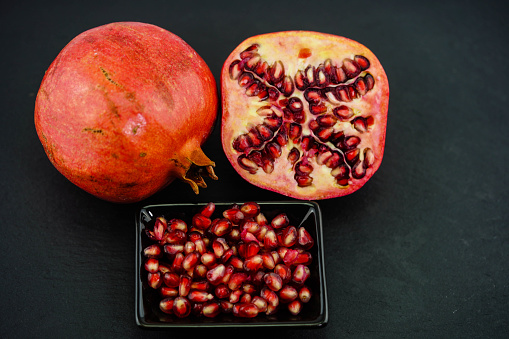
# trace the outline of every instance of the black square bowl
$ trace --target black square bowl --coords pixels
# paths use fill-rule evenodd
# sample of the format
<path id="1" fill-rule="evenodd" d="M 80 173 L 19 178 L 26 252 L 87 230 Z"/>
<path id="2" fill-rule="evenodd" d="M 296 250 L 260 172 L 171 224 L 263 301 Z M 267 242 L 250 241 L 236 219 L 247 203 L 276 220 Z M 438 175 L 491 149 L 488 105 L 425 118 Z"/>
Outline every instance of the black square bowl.
<path id="1" fill-rule="evenodd" d="M 147 285 L 147 273 L 144 268 L 144 260 L 143 249 L 151 243 L 144 230 L 148 227 L 153 227 L 155 219 L 160 216 L 164 216 L 167 220 L 178 218 L 183 220 L 190 225 L 192 216 L 199 212 L 207 203 L 187 203 L 152 205 L 143 207 L 136 216 L 136 321 L 139 326 L 149 328 L 200 327 L 261 327 L 282 326 L 317 327 L 324 326 L 328 321 L 328 313 L 326 283 L 325 277 L 321 211 L 317 203 L 313 202 L 289 201 L 279 202 L 256 202 L 261 206 L 261 211 L 269 221 L 277 215 L 284 212 L 289 218 L 291 224 L 297 227 L 303 226 L 315 240 L 314 246 L 308 250 L 312 255 L 313 259 L 309 266 L 311 275 L 305 283 L 312 291 L 311 301 L 303 305 L 302 311 L 296 316 L 287 311 L 279 310 L 276 314 L 270 315 L 260 314 L 253 318 L 241 318 L 228 314 L 219 314 L 216 318 L 199 317 L 192 315 L 185 318 L 178 318 L 173 315 L 166 314 L 159 309 L 159 302 L 161 298 L 156 291 Z M 211 218 L 219 217 L 223 212 L 235 203 L 241 206 L 242 202 L 223 202 L 215 203 L 216 209 Z"/>

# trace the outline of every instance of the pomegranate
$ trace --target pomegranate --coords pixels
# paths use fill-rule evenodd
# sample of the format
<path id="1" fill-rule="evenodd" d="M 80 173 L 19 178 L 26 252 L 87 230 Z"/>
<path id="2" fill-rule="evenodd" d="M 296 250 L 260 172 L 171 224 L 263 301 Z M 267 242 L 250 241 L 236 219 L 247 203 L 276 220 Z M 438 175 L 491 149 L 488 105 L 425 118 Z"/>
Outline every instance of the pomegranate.
<path id="1" fill-rule="evenodd" d="M 303 31 L 287 31 L 260 35 L 249 38 L 240 44 L 227 58 L 221 73 L 222 107 L 223 111 L 221 136 L 224 152 L 236 171 L 247 181 L 259 187 L 277 192 L 286 196 L 304 200 L 317 200 L 343 196 L 354 192 L 360 188 L 370 179 L 380 166 L 384 151 L 389 95 L 388 80 L 380 62 L 370 50 L 359 43 L 346 38 L 322 33 Z"/>
<path id="2" fill-rule="evenodd" d="M 189 183 L 195 193 L 199 193 L 199 187 L 206 187 L 203 175 L 217 179 L 213 169 L 215 165 L 200 148 L 210 134 L 216 119 L 218 102 L 216 83 L 210 70 L 200 56 L 181 38 L 157 26 L 134 22 L 118 22 L 94 28 L 75 37 L 60 53 L 47 70 L 37 96 L 35 108 L 35 127 L 45 151 L 53 165 L 74 184 L 97 197 L 113 202 L 128 203 L 140 201 L 159 191 L 177 178 Z"/>

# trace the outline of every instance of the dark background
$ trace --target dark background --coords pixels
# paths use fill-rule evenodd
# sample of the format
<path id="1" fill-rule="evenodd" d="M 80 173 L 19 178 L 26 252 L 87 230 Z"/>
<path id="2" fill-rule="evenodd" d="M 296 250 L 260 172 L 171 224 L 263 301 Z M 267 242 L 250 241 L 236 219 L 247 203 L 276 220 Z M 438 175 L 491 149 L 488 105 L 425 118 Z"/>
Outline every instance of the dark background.
<path id="1" fill-rule="evenodd" d="M 54 337 L 164 337 L 253 336 L 297 338 L 499 338 L 509 329 L 509 245 L 508 178 L 505 171 L 509 160 L 508 111 L 508 3 L 504 1 L 369 1 L 237 1 L 85 1 L 2 2 L 0 10 L 1 132 L 0 202 L 1 208 L 0 338 Z M 158 25 L 182 37 L 205 59 L 218 81 L 223 61 L 238 44 L 249 36 L 281 30 L 306 29 L 345 36 L 365 44 L 378 56 L 388 75 L 391 92 L 385 156 L 380 171 L 359 191 L 346 197 L 318 202 L 324 214 L 325 257 L 329 307 L 329 324 L 321 329 L 188 330 L 150 331 L 136 327 L 134 316 L 135 242 L 134 215 L 141 205 L 159 203 L 260 200 L 286 200 L 280 195 L 257 188 L 241 180 L 226 159 L 221 148 L 219 123 L 203 150 L 217 163 L 218 182 L 208 181 L 209 187 L 196 196 L 180 181 L 140 204 L 116 205 L 98 200 L 75 187 L 51 166 L 36 135 L 33 120 L 34 101 L 44 72 L 63 47 L 78 34 L 90 28 L 115 21 L 140 21 Z"/>

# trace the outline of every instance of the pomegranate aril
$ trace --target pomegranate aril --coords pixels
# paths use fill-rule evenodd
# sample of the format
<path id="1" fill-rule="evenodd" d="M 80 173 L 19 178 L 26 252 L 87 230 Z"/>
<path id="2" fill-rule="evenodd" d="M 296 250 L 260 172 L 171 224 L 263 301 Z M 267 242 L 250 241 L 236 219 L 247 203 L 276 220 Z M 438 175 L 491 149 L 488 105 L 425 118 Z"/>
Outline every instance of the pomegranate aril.
<path id="1" fill-rule="evenodd" d="M 318 115 L 327 112 L 327 106 L 323 103 L 310 103 L 309 106 L 309 111 L 314 115 Z"/>
<path id="2" fill-rule="evenodd" d="M 267 301 L 268 305 L 270 305 L 274 307 L 277 307 L 279 304 L 279 298 L 277 294 L 273 291 L 267 287 L 263 287 L 261 291 L 260 292 L 260 297 L 261 297 Z"/>
<path id="3" fill-rule="evenodd" d="M 271 224 L 272 227 L 276 229 L 282 228 L 288 226 L 289 224 L 289 219 L 286 213 L 280 213 L 272 219 Z"/>
<path id="4" fill-rule="evenodd" d="M 310 249 L 314 244 L 314 240 L 310 234 L 305 228 L 305 227 L 300 226 L 298 230 L 298 245 L 305 249 Z"/>
<path id="5" fill-rule="evenodd" d="M 326 167 L 330 168 L 334 168 L 343 164 L 344 162 L 343 155 L 337 151 L 333 151 L 335 152 L 332 152 L 332 156 L 325 161 L 324 164 Z"/>
<path id="6" fill-rule="evenodd" d="M 206 291 L 209 290 L 210 286 L 210 284 L 208 281 L 204 280 L 193 280 L 195 281 L 191 281 L 191 289 L 194 290 Z"/>
<path id="7" fill-rule="evenodd" d="M 251 295 L 247 293 L 243 293 L 240 298 L 239 301 L 239 303 L 243 304 L 244 303 L 250 303 L 252 299 L 252 296 Z"/>
<path id="8" fill-rule="evenodd" d="M 274 135 L 274 133 L 270 127 L 264 124 L 260 124 L 256 126 L 257 131 L 263 141 L 266 141 L 272 139 Z"/>
<path id="9" fill-rule="evenodd" d="M 260 269 L 263 265 L 263 260 L 261 256 L 257 254 L 250 257 L 244 260 L 244 264 L 243 267 L 246 272 L 254 272 Z"/>
<path id="10" fill-rule="evenodd" d="M 288 309 L 292 315 L 297 315 L 301 312 L 302 308 L 302 303 L 298 300 L 294 300 L 288 304 Z"/>
<path id="11" fill-rule="evenodd" d="M 269 116 L 267 117 L 263 120 L 263 124 L 273 131 L 277 131 L 280 127 L 281 126 L 283 121 L 282 117 L 279 117 L 274 114 L 273 116 Z"/>
<path id="12" fill-rule="evenodd" d="M 185 274 L 180 276 L 180 280 L 178 288 L 179 288 L 179 295 L 184 297 L 187 296 L 190 291 L 191 287 L 191 277 Z"/>
<path id="13" fill-rule="evenodd" d="M 303 70 L 298 70 L 294 77 L 295 83 L 295 87 L 301 91 L 304 91 L 309 85 L 309 83 Z"/>
<path id="14" fill-rule="evenodd" d="M 241 134 L 235 139 L 232 145 L 233 148 L 239 152 L 243 152 L 251 148 L 252 146 L 248 137 L 246 134 Z"/>
<path id="15" fill-rule="evenodd" d="M 148 285 L 152 288 L 154 289 L 158 289 L 162 284 L 163 280 L 162 281 L 162 276 L 161 272 L 150 273 L 150 271 L 147 276 Z"/>
<path id="16" fill-rule="evenodd" d="M 202 303 L 210 300 L 214 298 L 215 297 L 211 294 L 205 291 L 195 290 L 191 290 L 187 296 L 190 301 L 195 302 Z"/>
<path id="17" fill-rule="evenodd" d="M 235 304 L 239 301 L 241 297 L 244 292 L 242 290 L 238 289 L 236 290 L 231 292 L 229 298 L 229 302 Z"/>
<path id="18" fill-rule="evenodd" d="M 313 166 L 309 163 L 306 161 L 299 161 L 295 166 L 295 173 L 299 175 L 307 175 L 311 174 L 313 170 Z"/>
<path id="19" fill-rule="evenodd" d="M 149 246 L 148 246 L 143 250 L 143 254 L 145 257 L 152 258 L 157 258 L 161 257 L 162 253 L 161 246 L 160 246 L 157 244 L 153 244 Z"/>
<path id="20" fill-rule="evenodd" d="M 274 273 L 268 273 L 264 275 L 264 281 L 267 287 L 274 291 L 278 291 L 283 287 L 283 283 L 281 278 L 278 274 Z"/>
<path id="21" fill-rule="evenodd" d="M 333 113 L 336 117 L 342 121 L 344 121 L 350 119 L 354 114 L 352 110 L 348 107 L 344 105 L 340 105 L 342 106 L 336 107 L 333 109 Z"/>
<path id="22" fill-rule="evenodd" d="M 309 88 L 305 90 L 303 94 L 305 99 L 310 103 L 314 103 L 317 104 L 321 102 L 322 98 L 322 92 L 320 89 L 314 88 Z"/>
<path id="23" fill-rule="evenodd" d="M 365 148 L 363 152 L 364 156 L 363 164 L 365 168 L 369 168 L 370 167 L 374 164 L 375 158 L 374 153 L 371 148 Z"/>
<path id="24" fill-rule="evenodd" d="M 183 318 L 189 316 L 192 307 L 191 304 L 187 298 L 179 296 L 174 299 L 172 308 L 173 314 L 180 318 Z"/>
<path id="25" fill-rule="evenodd" d="M 356 179 L 360 179 L 364 177 L 366 173 L 366 168 L 363 166 L 362 161 L 357 161 L 353 167 L 352 168 L 352 177 Z"/>
<path id="26" fill-rule="evenodd" d="M 281 245 L 286 247 L 290 247 L 294 246 L 297 242 L 298 238 L 298 234 L 297 230 L 295 226 L 289 226 L 282 230 L 281 237 Z"/>
<path id="27" fill-rule="evenodd" d="M 285 76 L 281 82 L 277 84 L 276 85 L 279 91 L 286 97 L 288 97 L 292 95 L 294 91 L 294 87 L 295 87 L 291 76 Z"/>
<path id="28" fill-rule="evenodd" d="M 180 276 L 177 274 L 173 272 L 165 272 L 163 276 L 163 280 L 164 284 L 168 287 L 175 287 L 179 286 L 180 282 Z"/>
<path id="29" fill-rule="evenodd" d="M 277 264 L 275 268 L 274 267 L 274 272 L 280 276 L 281 277 L 284 284 L 288 283 L 291 280 L 292 276 L 292 272 L 290 268 L 284 264 Z"/>
<path id="30" fill-rule="evenodd" d="M 259 63 L 258 64 L 255 68 L 253 72 L 261 78 L 263 79 L 267 76 L 269 68 L 269 66 L 267 62 L 265 61 L 263 61 Z"/>
<path id="31" fill-rule="evenodd" d="M 345 152 L 345 158 L 346 162 L 352 166 L 357 163 L 358 160 L 360 155 L 360 150 L 357 148 Z"/>
<path id="32" fill-rule="evenodd" d="M 288 248 L 288 249 L 283 257 L 283 262 L 286 264 L 284 265 L 290 266 L 294 264 L 299 254 L 298 250 L 292 248 Z"/>
<path id="33" fill-rule="evenodd" d="M 176 219 L 171 219 L 168 223 L 168 230 L 177 230 L 181 231 L 185 233 L 188 231 L 188 226 L 186 222 L 180 219 L 178 219 L 174 218 Z"/>
<path id="34" fill-rule="evenodd" d="M 300 151 L 295 147 L 293 147 L 289 153 L 287 157 L 289 163 L 293 165 L 294 164 L 299 160 L 300 156 Z"/>
<path id="35" fill-rule="evenodd" d="M 310 275 L 310 271 L 309 267 L 301 264 L 298 264 L 293 272 L 292 279 L 292 281 L 298 284 L 302 284 L 308 279 Z"/>
<path id="36" fill-rule="evenodd" d="M 254 70 L 258 64 L 261 60 L 261 56 L 259 54 L 252 52 L 254 53 L 248 54 L 250 55 L 245 58 L 245 68 L 248 70 Z"/>
<path id="37" fill-rule="evenodd" d="M 240 209 L 238 208 L 232 208 L 225 210 L 223 213 L 223 217 L 224 217 L 231 221 L 233 225 L 238 225 L 240 221 L 244 219 L 244 215 Z"/>
<path id="38" fill-rule="evenodd" d="M 226 267 L 222 264 L 219 264 L 213 268 L 208 271 L 206 275 L 208 281 L 213 285 L 217 285 L 221 283 L 226 271 Z"/>
<path id="39" fill-rule="evenodd" d="M 320 141 L 324 142 L 328 141 L 331 137 L 334 131 L 335 130 L 331 127 L 327 128 L 322 128 L 316 129 L 318 130 L 313 133 L 320 139 Z"/>
<path id="40" fill-rule="evenodd" d="M 227 264 L 225 269 L 225 273 L 222 279 L 221 278 L 221 283 L 228 283 L 231 277 L 234 273 L 235 272 L 235 268 L 231 264 Z"/>
<path id="41" fill-rule="evenodd" d="M 225 284 L 221 283 L 222 284 L 217 285 L 215 289 L 214 288 L 214 293 L 217 298 L 222 299 L 229 298 L 231 291 Z"/>
<path id="42" fill-rule="evenodd" d="M 305 286 L 305 285 L 300 288 L 298 295 L 301 302 L 306 303 L 310 300 L 312 295 L 311 291 L 308 286 Z"/>
<path id="43" fill-rule="evenodd" d="M 348 102 L 349 102 L 352 100 L 350 96 L 350 92 L 349 91 L 348 86 L 338 86 L 335 91 L 334 93 L 336 97 L 339 101 Z"/>
<path id="44" fill-rule="evenodd" d="M 158 217 L 155 222 L 153 234 L 154 234 L 155 239 L 160 240 L 162 240 L 164 236 L 165 231 L 167 230 L 167 223 L 166 219 L 162 217 Z"/>
<path id="45" fill-rule="evenodd" d="M 264 244 L 264 248 L 269 250 L 277 247 L 278 246 L 278 242 L 276 232 L 273 230 L 271 229 L 266 232 L 263 242 Z"/>
<path id="46" fill-rule="evenodd" d="M 355 77 L 360 74 L 361 70 L 360 66 L 353 60 L 349 58 L 344 58 L 342 67 L 345 72 L 346 76 L 351 79 Z"/>
<path id="47" fill-rule="evenodd" d="M 259 312 L 258 308 L 254 303 L 250 302 L 245 302 L 241 304 L 240 304 L 237 312 L 238 316 L 246 318 L 253 318 L 257 316 Z"/>
<path id="48" fill-rule="evenodd" d="M 219 303 L 220 307 L 222 312 L 228 314 L 228 313 L 232 313 L 233 307 L 234 306 L 233 303 L 230 302 L 225 300 L 221 300 Z"/>
<path id="49" fill-rule="evenodd" d="M 169 244 L 180 244 L 184 243 L 186 239 L 186 233 L 180 230 L 174 230 L 167 233 L 165 238 L 165 242 Z"/>
<path id="50" fill-rule="evenodd" d="M 173 308 L 174 298 L 170 297 L 163 299 L 159 302 L 159 307 L 161 311 L 167 314 L 173 314 Z"/>
<path id="51" fill-rule="evenodd" d="M 215 301 L 208 301 L 203 304 L 202 315 L 209 318 L 213 318 L 220 314 L 221 310 L 219 303 Z"/>
<path id="52" fill-rule="evenodd" d="M 301 264 L 306 265 L 307 265 L 311 264 L 312 260 L 312 256 L 311 253 L 307 252 L 302 252 L 297 255 L 297 257 L 293 263 L 293 265 Z"/>
<path id="53" fill-rule="evenodd" d="M 230 65 L 229 67 L 229 71 L 230 79 L 235 80 L 237 80 L 241 73 L 242 73 L 241 62 L 240 60 L 234 60 Z"/>
<path id="54" fill-rule="evenodd" d="M 195 266 L 193 273 L 193 277 L 198 278 L 205 278 L 207 273 L 208 269 L 205 265 L 201 264 L 199 264 Z"/>
<path id="55" fill-rule="evenodd" d="M 197 228 L 201 230 L 206 230 L 211 224 L 211 219 L 201 214 L 196 214 L 192 219 L 192 225 Z"/>
<path id="56" fill-rule="evenodd" d="M 310 65 L 308 66 L 307 66 L 304 72 L 307 82 L 309 86 L 313 86 L 316 84 L 315 73 L 315 67 Z"/>
<path id="57" fill-rule="evenodd" d="M 324 65 L 320 65 L 320 66 L 316 68 L 315 75 L 316 86 L 321 88 L 326 87 L 329 83 L 329 79 L 324 67 Z"/>
<path id="58" fill-rule="evenodd" d="M 270 67 L 269 71 L 270 79 L 271 83 L 275 84 L 283 80 L 285 70 L 284 69 L 284 65 L 281 61 L 277 61 Z"/>
<path id="59" fill-rule="evenodd" d="M 367 87 L 368 92 L 369 90 L 373 89 L 374 85 L 375 85 L 375 81 L 372 75 L 368 73 L 364 77 Z"/>
<path id="60" fill-rule="evenodd" d="M 171 256 L 175 255 L 184 251 L 184 245 L 182 244 L 167 244 L 165 245 L 164 246 L 164 252 L 169 255 Z"/>
<path id="61" fill-rule="evenodd" d="M 146 271 L 151 272 L 149 273 L 154 273 L 158 272 L 159 268 L 159 260 L 158 260 L 154 258 L 150 258 L 145 261 L 145 265 L 144 266 Z"/>
<path id="62" fill-rule="evenodd" d="M 279 292 L 279 297 L 281 301 L 281 302 L 285 303 L 290 302 L 298 298 L 299 294 L 296 288 L 290 285 L 284 285 Z"/>
<path id="63" fill-rule="evenodd" d="M 259 312 L 265 312 L 267 309 L 267 301 L 261 297 L 259 296 L 254 296 L 251 302 L 257 307 Z"/>
<path id="64" fill-rule="evenodd" d="M 293 141 L 295 143 L 297 139 L 301 136 L 302 132 L 302 127 L 300 124 L 296 123 L 291 123 L 289 126 L 288 135 L 289 139 Z"/>
<path id="65" fill-rule="evenodd" d="M 239 75 L 238 80 L 237 80 L 239 85 L 242 87 L 248 87 L 254 82 L 254 78 L 252 74 L 247 72 L 243 72 L 243 73 Z"/>
<path id="66" fill-rule="evenodd" d="M 192 252 L 185 256 L 185 257 L 182 263 L 182 268 L 187 271 L 194 269 L 194 267 L 198 264 L 199 260 L 199 256 L 198 253 L 194 252 Z"/>
<path id="67" fill-rule="evenodd" d="M 370 64 L 369 60 L 365 57 L 361 55 L 355 55 L 354 57 L 354 61 L 355 61 L 362 71 L 367 70 L 370 66 Z"/>
<path id="68" fill-rule="evenodd" d="M 216 257 L 214 253 L 210 252 L 206 252 L 201 255 L 200 260 L 202 264 L 209 268 L 214 267 L 216 262 L 217 257 Z"/>
<path id="69" fill-rule="evenodd" d="M 276 159 L 280 157 L 282 153 L 282 151 L 281 147 L 278 143 L 274 142 L 270 142 L 265 146 L 265 150 L 268 156 L 269 156 L 273 159 Z"/>
<path id="70" fill-rule="evenodd" d="M 263 267 L 269 270 L 271 270 L 275 267 L 276 263 L 275 263 L 274 259 L 270 253 L 266 252 L 265 252 L 261 254 L 263 261 Z"/>

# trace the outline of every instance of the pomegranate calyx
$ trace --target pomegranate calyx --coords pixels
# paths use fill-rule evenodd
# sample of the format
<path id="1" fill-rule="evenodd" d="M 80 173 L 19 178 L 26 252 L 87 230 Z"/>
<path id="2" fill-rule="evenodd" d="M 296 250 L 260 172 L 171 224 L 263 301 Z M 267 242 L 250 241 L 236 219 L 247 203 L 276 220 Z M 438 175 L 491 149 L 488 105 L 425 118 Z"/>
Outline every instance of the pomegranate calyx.
<path id="1" fill-rule="evenodd" d="M 199 187 L 204 188 L 208 187 L 203 177 L 207 176 L 214 180 L 218 180 L 218 178 L 214 172 L 215 162 L 211 161 L 203 152 L 200 147 L 192 152 L 190 156 L 185 158 L 188 164 L 184 164 L 176 159 L 172 159 L 176 164 L 179 163 L 177 167 L 177 175 L 180 179 L 189 184 L 195 193 L 195 194 L 199 194 Z"/>

